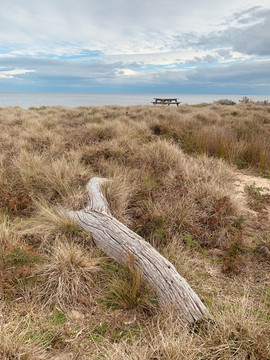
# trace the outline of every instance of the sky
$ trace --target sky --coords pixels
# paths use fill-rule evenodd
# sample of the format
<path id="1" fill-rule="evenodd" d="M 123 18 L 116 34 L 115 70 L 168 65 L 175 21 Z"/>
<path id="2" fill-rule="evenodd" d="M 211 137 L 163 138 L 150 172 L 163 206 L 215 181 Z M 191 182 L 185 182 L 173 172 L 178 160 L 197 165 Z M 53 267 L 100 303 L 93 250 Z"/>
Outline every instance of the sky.
<path id="1" fill-rule="evenodd" d="M 0 0 L 0 92 L 53 92 L 104 93 L 133 93 L 254 94 L 270 94 L 270 0 L 229 0 L 223 1 L 209 0 L 27 0 Z"/>

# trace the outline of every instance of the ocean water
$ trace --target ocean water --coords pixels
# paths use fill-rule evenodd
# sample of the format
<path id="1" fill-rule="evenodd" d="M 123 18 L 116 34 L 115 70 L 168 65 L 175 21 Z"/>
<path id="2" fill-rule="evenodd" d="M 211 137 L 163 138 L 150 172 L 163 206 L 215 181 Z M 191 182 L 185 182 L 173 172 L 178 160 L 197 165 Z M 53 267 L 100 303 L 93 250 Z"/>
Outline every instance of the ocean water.
<path id="1" fill-rule="evenodd" d="M 19 106 L 26 109 L 33 106 L 37 107 L 59 105 L 71 107 L 84 106 L 92 106 L 115 105 L 125 106 L 132 105 L 149 105 L 154 98 L 178 98 L 182 103 L 186 103 L 192 105 L 204 102 L 208 103 L 212 103 L 217 100 L 226 98 L 237 102 L 245 95 L 211 94 L 105 94 L 75 93 L 11 93 L 0 92 L 0 107 L 13 106 Z M 254 101 L 261 101 L 266 100 L 270 101 L 270 95 L 246 95 Z"/>

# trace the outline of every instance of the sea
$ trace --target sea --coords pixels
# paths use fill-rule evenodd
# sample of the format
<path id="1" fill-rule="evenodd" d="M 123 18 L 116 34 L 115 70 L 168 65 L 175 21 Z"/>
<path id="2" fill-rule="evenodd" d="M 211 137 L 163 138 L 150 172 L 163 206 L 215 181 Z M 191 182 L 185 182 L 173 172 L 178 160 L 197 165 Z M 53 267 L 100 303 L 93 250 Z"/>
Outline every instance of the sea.
<path id="1" fill-rule="evenodd" d="M 239 95 L 219 94 L 150 94 L 118 94 L 84 93 L 42 93 L 38 92 L 32 93 L 20 92 L 0 92 L 0 107 L 15 106 L 19 106 L 25 109 L 30 107 L 53 106 L 61 105 L 69 107 L 90 106 L 118 105 L 122 106 L 137 105 L 150 105 L 154 98 L 177 98 L 181 103 L 193 105 L 203 103 L 212 103 L 215 101 L 222 99 L 229 99 L 237 103 L 245 96 L 254 101 L 262 101 L 266 100 L 270 101 L 270 95 L 249 95 L 243 94 Z"/>

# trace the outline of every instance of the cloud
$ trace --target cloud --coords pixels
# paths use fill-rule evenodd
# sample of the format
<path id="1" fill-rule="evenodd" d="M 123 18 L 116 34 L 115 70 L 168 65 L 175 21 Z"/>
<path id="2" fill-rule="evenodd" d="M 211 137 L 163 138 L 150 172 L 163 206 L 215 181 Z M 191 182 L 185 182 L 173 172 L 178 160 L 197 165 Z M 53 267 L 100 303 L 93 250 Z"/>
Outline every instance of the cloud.
<path id="1" fill-rule="evenodd" d="M 194 65 L 198 64 L 205 63 L 211 64 L 216 62 L 218 61 L 220 57 L 219 56 L 215 56 L 208 54 L 202 57 L 195 56 L 194 58 L 188 61 L 189 64 Z"/>
<path id="2" fill-rule="evenodd" d="M 35 71 L 35 70 L 16 69 L 8 70 L 2 70 L 0 67 L 0 78 L 8 79 L 13 78 L 17 75 L 23 75 L 36 72 Z"/>
<path id="3" fill-rule="evenodd" d="M 130 69 L 122 69 L 118 71 L 117 74 L 118 75 L 122 75 L 127 76 L 132 75 L 136 75 L 136 72 Z"/>
<path id="4" fill-rule="evenodd" d="M 246 0 L 229 0 L 219 3 L 217 7 L 215 0 L 192 0 L 188 2 L 181 0 L 167 0 L 165 5 L 164 0 L 137 0 L 133 2 L 122 0 L 106 0 L 100 1 L 78 0 L 48 0 L 44 1 L 24 0 L 2 0 L 0 16 L 0 42 L 2 46 L 13 44 L 13 52 L 26 50 L 33 55 L 39 53 L 46 54 L 51 53 L 59 56 L 64 54 L 76 52 L 80 49 L 101 51 L 106 54 L 144 54 L 163 51 L 174 50 L 174 35 L 193 32 L 208 32 L 221 22 L 223 18 L 230 15 L 233 9 L 246 7 Z M 263 4 L 268 0 L 259 0 Z"/>
<path id="5" fill-rule="evenodd" d="M 231 59 L 233 55 L 232 54 L 231 50 L 230 49 L 226 49 L 222 48 L 224 49 L 219 49 L 217 50 L 217 54 L 223 58 L 224 60 Z"/>
<path id="6" fill-rule="evenodd" d="M 5 63 L 6 59 L 0 59 L 0 68 L 5 76 L 0 76 L 0 88 L 12 91 L 20 90 L 22 86 L 29 91 L 100 92 L 168 92 L 183 93 L 187 92 L 200 93 L 244 93 L 249 94 L 262 93 L 269 94 L 270 72 L 270 60 L 246 62 L 221 65 L 195 66 L 181 69 L 174 66 L 157 70 L 146 67 L 139 67 L 135 62 L 134 67 L 129 63 L 116 62 L 111 64 L 99 63 L 77 63 L 52 59 L 38 59 L 24 57 L 22 58 L 9 58 L 10 66 L 14 70 L 6 70 Z"/>
<path id="7" fill-rule="evenodd" d="M 78 0 L 48 0 L 41 2 L 30 0 L 2 0 L 0 18 L 0 90 L 56 91 L 94 91 L 98 92 L 148 90 L 158 88 L 162 89 L 184 91 L 205 92 L 216 89 L 225 89 L 229 92 L 247 87 L 257 91 L 270 92 L 270 88 L 267 84 L 269 68 L 270 42 L 270 15 L 269 0 L 249 0 L 250 5 L 247 9 L 246 0 L 228 0 L 217 5 L 213 0 L 189 0 L 167 0 L 165 5 L 164 0 L 137 0 L 131 3 L 124 0 L 106 0 L 100 1 Z"/>
<path id="8" fill-rule="evenodd" d="M 23 80 L 26 85 L 32 84 L 36 88 L 45 88 L 49 86 L 56 91 L 60 88 L 64 88 L 68 89 L 72 87 L 86 89 L 102 86 L 106 86 L 106 84 L 112 84 L 119 81 L 119 77 L 125 77 L 134 76 L 135 72 L 140 66 L 136 63 L 127 63 L 117 62 L 109 64 L 97 62 L 88 63 L 75 63 L 71 61 L 66 61 L 53 59 L 26 57 L 11 57 L 9 58 L 0 58 L 0 78 L 13 83 L 16 87 L 17 82 Z"/>
<path id="9" fill-rule="evenodd" d="M 255 61 L 251 63 L 237 63 L 229 65 L 219 65 L 211 67 L 203 68 L 199 68 L 195 69 L 189 73 L 187 79 L 194 83 L 207 85 L 208 84 L 218 85 L 221 88 L 229 87 L 236 86 L 234 87 L 251 88 L 264 88 L 269 89 L 270 77 L 270 60 L 265 61 Z"/>
<path id="10" fill-rule="evenodd" d="M 254 7 L 248 10 L 234 14 L 227 23 L 227 27 L 221 31 L 214 31 L 202 36 L 191 34 L 186 34 L 185 41 L 190 45 L 195 46 L 206 47 L 204 48 L 230 46 L 233 50 L 247 55 L 270 56 L 270 9 L 267 9 L 259 7 Z"/>

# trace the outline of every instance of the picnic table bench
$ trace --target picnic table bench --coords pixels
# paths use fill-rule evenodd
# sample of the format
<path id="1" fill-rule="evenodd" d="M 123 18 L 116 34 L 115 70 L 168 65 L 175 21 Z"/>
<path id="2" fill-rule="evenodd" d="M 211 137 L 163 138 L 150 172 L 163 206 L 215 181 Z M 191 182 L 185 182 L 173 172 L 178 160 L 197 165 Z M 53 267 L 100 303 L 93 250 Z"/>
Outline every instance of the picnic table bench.
<path id="1" fill-rule="evenodd" d="M 177 98 L 154 98 L 154 101 L 152 103 L 155 105 L 159 104 L 164 105 L 174 105 L 174 104 L 178 106 L 182 102 L 179 102 Z"/>

